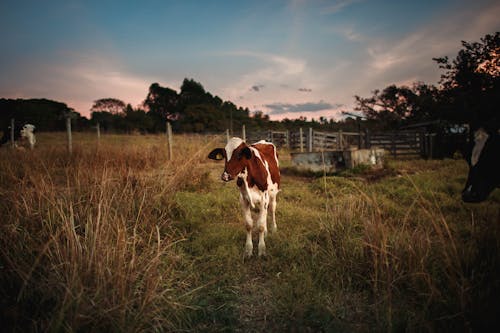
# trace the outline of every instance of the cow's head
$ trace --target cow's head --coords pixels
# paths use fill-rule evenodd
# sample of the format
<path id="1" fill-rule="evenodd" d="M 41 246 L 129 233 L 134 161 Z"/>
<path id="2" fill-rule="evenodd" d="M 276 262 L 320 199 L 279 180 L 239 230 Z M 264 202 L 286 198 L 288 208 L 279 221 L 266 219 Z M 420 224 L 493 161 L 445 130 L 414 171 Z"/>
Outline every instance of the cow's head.
<path id="1" fill-rule="evenodd" d="M 487 199 L 489 195 L 499 184 L 499 153 L 498 135 L 495 131 L 489 133 L 482 128 L 474 132 L 474 142 L 472 147 L 467 155 L 467 161 L 469 164 L 469 171 L 466 184 L 462 192 L 462 200 L 465 202 L 481 202 Z"/>
<path id="2" fill-rule="evenodd" d="M 20 129 L 20 133 L 23 138 L 27 138 L 28 137 L 32 134 L 33 134 L 34 130 L 35 130 L 35 126 L 31 124 L 25 124 L 21 130 Z"/>
<path id="3" fill-rule="evenodd" d="M 224 171 L 221 176 L 221 179 L 226 182 L 236 178 L 244 170 L 252 156 L 252 151 L 241 138 L 231 138 L 225 147 L 226 148 L 217 148 L 210 152 L 208 158 L 215 160 L 221 160 L 225 159 L 225 166 Z"/>

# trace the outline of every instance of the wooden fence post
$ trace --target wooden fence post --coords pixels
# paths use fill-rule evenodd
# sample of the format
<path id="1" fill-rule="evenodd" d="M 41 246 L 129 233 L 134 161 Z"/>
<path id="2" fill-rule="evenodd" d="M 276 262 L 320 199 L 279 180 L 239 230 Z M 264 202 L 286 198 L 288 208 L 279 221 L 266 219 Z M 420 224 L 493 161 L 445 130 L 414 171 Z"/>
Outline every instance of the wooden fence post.
<path id="1" fill-rule="evenodd" d="M 226 137 L 228 143 L 230 139 L 230 130 L 228 129 L 226 129 Z"/>
<path id="2" fill-rule="evenodd" d="M 15 146 L 15 120 L 13 117 L 11 120 L 11 129 L 10 131 L 11 145 L 13 149 Z"/>
<path id="3" fill-rule="evenodd" d="M 339 150 L 343 150 L 343 137 L 342 130 L 339 130 L 338 133 L 338 146 Z"/>
<path id="4" fill-rule="evenodd" d="M 72 140 L 71 121 L 71 117 L 68 115 L 66 118 L 66 126 L 67 134 L 68 148 L 68 152 L 70 156 L 72 153 Z"/>
<path id="5" fill-rule="evenodd" d="M 313 130 L 311 126 L 309 129 L 309 147 L 308 151 L 311 152 L 313 151 L 313 139 L 314 141 L 313 134 Z"/>
<path id="6" fill-rule="evenodd" d="M 171 160 L 173 159 L 173 151 L 172 144 L 173 146 L 172 130 L 170 122 L 167 122 L 166 126 L 166 130 L 168 146 L 168 159 Z"/>
<path id="7" fill-rule="evenodd" d="M 100 142 L 100 136 L 101 138 L 100 131 L 100 124 L 98 121 L 96 126 L 97 138 L 97 143 L 99 146 Z"/>
<path id="8" fill-rule="evenodd" d="M 304 152 L 303 137 L 303 131 L 302 127 L 300 127 L 299 132 L 299 137 L 300 135 L 299 139 L 300 150 L 301 153 Z"/>
<path id="9" fill-rule="evenodd" d="M 423 129 L 422 128 L 419 132 L 419 143 L 420 153 L 421 157 L 426 158 L 427 158 L 426 148 L 425 141 L 425 130 Z"/>
<path id="10" fill-rule="evenodd" d="M 242 126 L 242 137 L 243 141 L 247 142 L 246 141 L 246 129 L 244 123 Z"/>
<path id="11" fill-rule="evenodd" d="M 396 157 L 397 157 L 396 145 L 395 140 L 396 142 L 396 133 L 394 132 L 392 132 L 391 139 L 391 151 L 393 156 Z"/>

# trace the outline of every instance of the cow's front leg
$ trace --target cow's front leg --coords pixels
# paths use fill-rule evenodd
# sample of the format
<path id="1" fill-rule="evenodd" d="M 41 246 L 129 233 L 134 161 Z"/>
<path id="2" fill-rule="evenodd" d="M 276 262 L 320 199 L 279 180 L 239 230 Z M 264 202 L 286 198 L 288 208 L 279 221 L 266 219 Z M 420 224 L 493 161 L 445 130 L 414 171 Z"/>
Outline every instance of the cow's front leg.
<path id="1" fill-rule="evenodd" d="M 244 218 L 245 227 L 247 232 L 246 236 L 245 251 L 245 256 L 247 257 L 251 257 L 253 251 L 252 234 L 253 222 L 250 205 L 243 197 L 240 197 L 240 201 Z"/>
<path id="2" fill-rule="evenodd" d="M 266 255 L 266 252 L 265 237 L 267 233 L 267 210 L 269 202 L 269 198 L 266 194 L 268 193 L 266 193 L 260 203 L 260 208 L 258 218 L 259 243 L 258 244 L 258 256 L 262 256 Z"/>

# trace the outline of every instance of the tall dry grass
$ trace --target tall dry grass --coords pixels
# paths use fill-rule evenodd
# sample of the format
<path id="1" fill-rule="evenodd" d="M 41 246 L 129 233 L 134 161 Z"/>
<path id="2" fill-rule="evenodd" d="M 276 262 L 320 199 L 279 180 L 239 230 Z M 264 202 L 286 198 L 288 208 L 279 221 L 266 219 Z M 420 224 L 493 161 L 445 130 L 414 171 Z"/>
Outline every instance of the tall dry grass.
<path id="1" fill-rule="evenodd" d="M 174 161 L 168 161 L 163 137 L 125 137 L 115 136 L 103 139 L 98 146 L 83 134 L 80 141 L 76 138 L 72 156 L 68 155 L 63 144 L 48 144 L 56 141 L 52 135 L 41 134 L 37 149 L 30 151 L 4 149 L 0 150 L 0 214 L 2 218 L 0 237 L 0 268 L 2 321 L 7 329 L 38 331 L 131 331 L 171 330 L 179 326 L 179 309 L 189 305 L 190 282 L 180 270 L 180 255 L 174 244 L 184 241 L 185 235 L 172 227 L 172 193 L 199 181 L 203 171 L 196 166 L 205 158 L 206 143 L 203 139 L 190 137 L 178 141 L 174 151 L 177 155 Z"/>
<path id="2" fill-rule="evenodd" d="M 338 289 L 365 294 L 367 306 L 357 318 L 350 318 L 364 324 L 362 331 L 375 327 L 379 330 L 395 331 L 448 330 L 473 331 L 497 321 L 488 308 L 498 303 L 485 294 L 485 289 L 493 293 L 498 292 L 498 269 L 494 267 L 500 257 L 500 247 L 498 241 L 490 241 L 500 235 L 498 220 L 499 207 L 490 203 L 484 207 L 465 206 L 454 198 L 445 197 L 436 189 L 424 187 L 414 181 L 414 177 L 407 175 L 391 183 L 394 188 L 365 186 L 363 182 L 349 181 L 331 178 L 328 186 L 318 183 L 317 188 L 324 187 L 323 194 L 328 202 L 326 214 L 320 225 L 321 232 L 318 240 L 321 245 L 322 258 L 331 262 L 330 272 L 336 272 L 325 285 L 335 290 L 332 299 L 336 300 Z M 474 225 L 474 210 L 481 213 L 482 225 Z M 334 302 L 329 305 L 334 316 L 338 316 L 339 305 Z M 445 184 L 437 173 L 430 181 L 436 184 Z M 482 301 L 486 310 L 480 310 Z M 471 207 L 470 215 L 465 212 Z"/>
<path id="3" fill-rule="evenodd" d="M 478 205 L 464 205 L 458 197 L 466 176 L 466 165 L 457 161 L 392 161 L 383 175 L 375 180 L 353 169 L 343 177 L 334 176 L 310 177 L 283 172 L 282 190 L 278 198 L 278 233 L 268 235 L 268 257 L 244 261 L 242 256 L 245 237 L 235 183 L 223 184 L 218 177 L 223 165 L 206 161 L 206 153 L 223 142 L 194 136 L 175 136 L 174 161 L 167 161 L 167 149 L 164 136 L 103 136 L 98 147 L 93 136 L 75 133 L 73 155 L 67 157 L 63 134 L 40 134 L 38 147 L 33 151 L 0 150 L 0 318 L 6 330 L 23 331 L 328 331 L 368 332 L 377 331 L 482 331 L 492 325 L 500 326 L 498 318 L 500 279 L 500 211 L 498 191 L 486 202 Z M 282 152 L 283 167 L 291 163 Z"/>

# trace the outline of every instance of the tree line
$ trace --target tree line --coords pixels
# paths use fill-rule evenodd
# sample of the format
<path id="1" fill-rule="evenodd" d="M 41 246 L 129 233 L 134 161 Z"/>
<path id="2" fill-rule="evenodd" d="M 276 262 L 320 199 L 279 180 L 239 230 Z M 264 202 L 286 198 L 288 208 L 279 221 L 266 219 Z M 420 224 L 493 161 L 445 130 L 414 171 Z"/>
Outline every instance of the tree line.
<path id="1" fill-rule="evenodd" d="M 144 102 L 138 107 L 134 107 L 116 98 L 102 98 L 93 102 L 90 119 L 83 117 L 64 103 L 43 99 L 0 99 L 0 125 L 4 128 L 12 118 L 33 122 L 40 131 L 64 130 L 64 120 L 69 114 L 73 119 L 74 130 L 88 130 L 98 123 L 103 131 L 153 133 L 165 131 L 166 122 L 170 121 L 175 132 L 221 132 L 227 129 L 237 131 L 244 124 L 251 130 L 275 129 L 279 130 L 309 127 L 326 130 L 357 130 L 361 116 L 356 120 L 349 118 L 339 121 L 322 117 L 316 120 L 303 117 L 278 121 L 271 121 L 269 116 L 259 111 L 253 113 L 247 108 L 238 107 L 232 101 L 225 101 L 205 90 L 202 84 L 192 79 L 185 78 L 179 91 L 155 83 L 151 84 Z M 455 59 L 451 60 L 446 57 L 432 59 L 443 72 L 438 87 L 419 81 L 410 86 L 391 85 L 381 90 L 373 90 L 372 96 L 366 97 L 355 96 L 355 109 L 363 118 L 362 127 L 377 130 L 397 129 L 410 124 L 421 122 L 438 121 L 450 124 L 468 124 L 474 127 L 479 125 L 498 128 L 499 123 L 500 73 L 500 32 L 484 36 L 479 42 L 462 42 L 462 47 Z"/>

